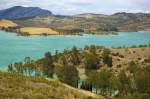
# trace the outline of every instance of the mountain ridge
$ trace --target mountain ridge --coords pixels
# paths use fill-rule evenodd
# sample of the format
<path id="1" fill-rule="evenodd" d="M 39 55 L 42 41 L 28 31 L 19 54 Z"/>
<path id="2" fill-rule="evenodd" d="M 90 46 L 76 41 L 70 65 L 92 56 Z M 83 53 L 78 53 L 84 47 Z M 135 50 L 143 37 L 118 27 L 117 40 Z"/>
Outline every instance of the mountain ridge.
<path id="1" fill-rule="evenodd" d="M 42 16 L 49 16 L 53 15 L 51 11 L 39 8 L 40 7 L 27 7 L 19 6 L 15 6 L 7 9 L 1 10 L 0 11 L 0 18 L 9 19 L 14 19 L 27 17 Z"/>

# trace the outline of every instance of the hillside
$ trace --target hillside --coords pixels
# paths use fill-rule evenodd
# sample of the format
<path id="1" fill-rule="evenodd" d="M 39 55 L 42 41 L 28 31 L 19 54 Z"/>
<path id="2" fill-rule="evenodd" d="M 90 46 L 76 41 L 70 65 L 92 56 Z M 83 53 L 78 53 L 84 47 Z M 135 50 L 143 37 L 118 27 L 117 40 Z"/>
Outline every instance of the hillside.
<path id="1" fill-rule="evenodd" d="M 144 61 L 150 58 L 150 52 L 149 54 L 150 48 L 150 47 L 141 47 L 143 48 L 137 47 L 139 48 L 127 48 L 115 49 L 111 49 L 111 53 L 113 65 L 113 69 L 116 73 L 117 72 L 125 68 L 127 68 L 129 63 L 133 61 L 136 62 L 138 62 L 140 65 L 146 62 Z"/>
<path id="2" fill-rule="evenodd" d="M 64 31 L 74 29 L 79 29 L 84 31 L 85 32 L 89 32 L 101 34 L 104 30 L 105 32 L 116 31 L 140 31 L 149 30 L 150 24 L 150 14 L 138 13 L 118 13 L 111 15 L 94 14 L 88 13 L 90 14 L 83 14 L 71 16 L 56 16 L 40 17 L 26 18 L 18 20 L 14 20 L 16 23 L 21 25 L 22 26 L 28 26 L 45 27 L 51 27 L 58 31 Z"/>
<path id="3" fill-rule="evenodd" d="M 10 27 L 14 27 L 19 26 L 17 24 L 9 20 L 1 19 L 0 22 L 0 27 L 6 27 L 4 28 Z"/>
<path id="4" fill-rule="evenodd" d="M 17 74 L 4 73 L 0 72 L 0 99 L 35 99 L 105 99 L 101 97 L 98 98 L 98 96 L 87 91 L 79 90 L 59 82 L 60 81 L 51 80 L 47 80 L 43 78 L 28 77 L 16 75 Z"/>
<path id="5" fill-rule="evenodd" d="M 71 50 L 67 49 L 60 53 L 56 50 L 56 54 L 53 55 L 49 52 L 45 53 L 43 58 L 37 60 L 33 60 L 29 57 L 25 57 L 24 61 L 16 62 L 13 64 L 8 65 L 8 72 L 16 73 L 21 75 L 38 76 L 46 77 L 50 79 L 56 79 L 75 88 L 77 88 L 87 90 L 98 95 L 102 95 L 109 98 L 110 99 L 136 99 L 133 97 L 149 97 L 150 94 L 149 89 L 150 87 L 149 82 L 150 80 L 148 75 L 150 74 L 150 45 L 140 45 L 139 47 L 127 48 L 123 48 L 107 49 L 103 47 L 97 46 L 91 45 L 93 46 L 87 46 L 83 49 L 78 49 L 74 46 Z M 148 99 L 146 98 L 137 98 L 140 99 Z M 116 96 L 117 97 L 112 97 L 112 96 Z M 127 98 L 124 97 L 128 96 Z M 145 84 L 142 83 L 145 82 Z"/>
<path id="6" fill-rule="evenodd" d="M 53 14 L 50 12 L 50 11 L 42 9 L 38 7 L 25 7 L 19 6 L 15 6 L 7 9 L 1 10 L 0 11 L 0 18 L 7 19 L 14 19 L 27 17 L 42 16 L 49 16 Z"/>

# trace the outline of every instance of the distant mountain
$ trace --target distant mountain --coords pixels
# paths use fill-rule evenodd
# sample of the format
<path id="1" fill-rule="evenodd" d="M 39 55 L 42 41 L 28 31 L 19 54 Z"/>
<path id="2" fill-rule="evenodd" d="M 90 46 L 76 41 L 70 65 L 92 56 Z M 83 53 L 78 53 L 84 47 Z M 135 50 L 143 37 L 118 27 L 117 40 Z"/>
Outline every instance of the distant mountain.
<path id="1" fill-rule="evenodd" d="M 38 7 L 25 7 L 19 6 L 15 6 L 7 9 L 1 10 L 0 11 L 0 18 L 10 19 L 14 19 L 27 17 L 42 16 L 51 16 L 52 14 L 53 13 L 47 10 L 42 9 Z"/>

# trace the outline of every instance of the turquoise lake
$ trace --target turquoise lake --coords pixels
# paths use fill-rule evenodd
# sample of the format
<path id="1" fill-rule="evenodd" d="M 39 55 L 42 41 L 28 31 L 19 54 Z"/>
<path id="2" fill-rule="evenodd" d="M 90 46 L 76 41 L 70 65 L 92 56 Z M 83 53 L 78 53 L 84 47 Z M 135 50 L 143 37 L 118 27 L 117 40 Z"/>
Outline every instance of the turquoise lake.
<path id="1" fill-rule="evenodd" d="M 78 46 L 76 47 L 82 48 L 86 45 L 90 45 L 93 44 L 103 46 L 110 48 L 113 47 L 126 46 L 128 47 L 134 45 L 146 44 L 150 44 L 150 32 L 127 32 L 119 33 L 119 35 L 92 35 L 86 34 L 82 36 L 46 36 L 48 37 L 40 36 L 32 36 L 28 37 L 18 36 L 14 33 L 0 31 L 0 70 L 6 70 L 8 64 L 14 63 L 14 62 L 23 60 L 24 58 L 29 56 L 30 57 L 34 59 L 37 59 L 43 57 L 44 53 L 49 51 L 53 53 L 56 51 L 54 50 L 59 50 L 60 52 L 66 48 L 71 48 L 74 46 Z"/>

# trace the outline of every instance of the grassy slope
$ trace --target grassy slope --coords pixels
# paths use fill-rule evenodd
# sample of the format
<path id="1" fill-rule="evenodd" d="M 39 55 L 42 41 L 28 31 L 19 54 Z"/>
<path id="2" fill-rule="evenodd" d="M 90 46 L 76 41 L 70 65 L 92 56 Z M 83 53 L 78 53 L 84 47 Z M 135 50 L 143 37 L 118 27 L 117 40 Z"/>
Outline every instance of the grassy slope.
<path id="1" fill-rule="evenodd" d="M 143 63 L 145 59 L 149 59 L 150 55 L 149 50 L 150 52 L 150 47 L 143 47 L 141 48 L 128 48 L 114 49 L 110 49 L 111 51 L 111 55 L 109 56 L 112 56 L 112 64 L 113 62 L 112 70 L 117 73 L 118 73 L 123 69 L 127 68 L 129 63 L 132 61 L 139 62 L 137 63 L 141 64 Z M 85 68 L 82 68 L 82 66 L 78 68 L 80 77 L 82 79 L 86 79 L 85 70 Z M 108 67 L 104 65 L 104 66 L 99 69 L 106 68 Z M 99 52 L 98 50 L 98 54 L 101 55 Z"/>
<path id="2" fill-rule="evenodd" d="M 17 24 L 9 20 L 2 19 L 1 21 L 0 19 L 0 27 L 7 27 L 5 28 L 10 27 L 16 27 L 17 25 Z"/>
<path id="3" fill-rule="evenodd" d="M 13 74 L 5 73 L 0 72 L 0 99 L 9 99 L 7 98 L 16 99 L 50 99 L 88 99 L 89 96 L 94 98 L 89 98 L 92 99 L 103 99 L 101 96 L 101 98 L 97 96 L 96 95 L 89 92 L 73 88 L 60 82 L 48 79 L 49 80 L 42 78 L 37 78 L 21 76 Z"/>
<path id="4" fill-rule="evenodd" d="M 20 31 L 23 32 L 27 32 L 31 35 L 39 35 L 45 33 L 49 35 L 57 35 L 59 33 L 49 28 L 45 28 L 33 27 L 23 27 L 25 28 L 21 28 Z"/>

